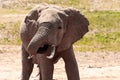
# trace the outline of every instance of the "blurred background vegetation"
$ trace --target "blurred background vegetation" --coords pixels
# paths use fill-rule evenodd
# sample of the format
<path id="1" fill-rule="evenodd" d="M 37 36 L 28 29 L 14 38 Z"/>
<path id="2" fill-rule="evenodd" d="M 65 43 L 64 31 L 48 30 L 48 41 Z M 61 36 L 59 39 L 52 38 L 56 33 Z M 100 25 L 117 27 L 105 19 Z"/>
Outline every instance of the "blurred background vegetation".
<path id="1" fill-rule="evenodd" d="M 88 19 L 90 23 L 89 28 L 90 31 L 80 40 L 74 44 L 74 47 L 75 51 L 84 51 L 82 52 L 91 51 L 93 52 L 98 51 L 116 51 L 114 52 L 120 51 L 120 1 L 118 0 L 0 0 L 0 45 L 20 45 L 21 43 L 21 41 L 19 35 L 20 26 L 21 22 L 24 18 L 26 13 L 28 13 L 30 9 L 32 9 L 34 6 L 44 2 L 45 3 L 58 5 L 64 7 L 73 7 L 79 9 L 81 13 L 85 15 Z"/>

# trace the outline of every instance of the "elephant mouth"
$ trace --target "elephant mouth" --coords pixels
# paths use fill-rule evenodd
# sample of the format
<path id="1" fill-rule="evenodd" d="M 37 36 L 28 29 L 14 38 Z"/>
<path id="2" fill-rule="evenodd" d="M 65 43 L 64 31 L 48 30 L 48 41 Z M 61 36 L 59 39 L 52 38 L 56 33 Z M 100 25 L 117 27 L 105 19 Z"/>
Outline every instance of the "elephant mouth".
<path id="1" fill-rule="evenodd" d="M 43 54 L 50 50 L 50 55 L 46 57 L 49 59 L 52 59 L 54 57 L 55 53 L 56 46 L 54 45 L 44 44 L 46 45 L 42 45 L 44 46 L 38 48 L 37 53 L 39 54 Z"/>
<path id="2" fill-rule="evenodd" d="M 41 54 L 46 52 L 50 46 L 51 45 L 46 44 L 44 45 L 43 46 L 38 48 L 37 53 L 40 53 Z"/>

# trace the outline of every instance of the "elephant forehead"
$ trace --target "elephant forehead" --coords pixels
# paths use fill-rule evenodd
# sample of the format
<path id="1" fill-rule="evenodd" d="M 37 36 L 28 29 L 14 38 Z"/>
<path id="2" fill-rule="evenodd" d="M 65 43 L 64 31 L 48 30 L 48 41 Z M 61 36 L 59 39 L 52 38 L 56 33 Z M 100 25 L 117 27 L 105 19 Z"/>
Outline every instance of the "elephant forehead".
<path id="1" fill-rule="evenodd" d="M 41 16 L 38 20 L 38 21 L 43 22 L 54 22 L 58 20 L 57 15 L 43 14 L 45 15 L 41 15 Z"/>
<path id="2" fill-rule="evenodd" d="M 49 9 L 42 11 L 40 16 L 38 20 L 38 21 L 43 22 L 55 22 L 58 21 L 56 22 L 60 21 L 60 18 L 58 14 L 58 11 L 54 9 Z"/>

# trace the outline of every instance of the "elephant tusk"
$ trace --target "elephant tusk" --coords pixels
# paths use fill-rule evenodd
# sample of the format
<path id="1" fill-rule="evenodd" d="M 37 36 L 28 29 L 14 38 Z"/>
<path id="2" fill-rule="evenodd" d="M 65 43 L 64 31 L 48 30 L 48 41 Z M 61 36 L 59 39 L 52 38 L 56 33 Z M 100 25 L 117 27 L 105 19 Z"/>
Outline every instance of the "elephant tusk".
<path id="1" fill-rule="evenodd" d="M 52 50 L 50 56 L 47 56 L 48 59 L 52 59 L 54 57 L 55 53 L 55 45 L 52 45 Z"/>

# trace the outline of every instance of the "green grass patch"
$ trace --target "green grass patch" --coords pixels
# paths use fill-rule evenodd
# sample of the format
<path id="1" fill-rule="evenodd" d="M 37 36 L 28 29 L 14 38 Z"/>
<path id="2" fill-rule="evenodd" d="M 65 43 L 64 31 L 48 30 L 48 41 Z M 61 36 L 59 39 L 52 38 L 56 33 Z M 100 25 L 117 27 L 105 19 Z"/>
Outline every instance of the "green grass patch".
<path id="1" fill-rule="evenodd" d="M 100 51 L 120 51 L 120 46 L 119 48 L 120 44 L 120 33 L 116 32 L 112 32 L 114 33 L 108 33 L 100 34 L 102 33 L 97 33 L 93 35 L 90 35 L 86 36 L 82 39 L 75 43 L 75 46 L 78 46 L 76 47 L 75 48 L 75 51 L 84 51 L 82 52 L 87 51 L 93 51 L 91 52 Z"/>
<path id="2" fill-rule="evenodd" d="M 0 38 L 0 44 L 4 44 L 2 45 L 7 44 L 20 45 L 21 43 L 20 37 L 19 34 L 21 21 L 16 21 L 18 22 L 6 23 L 0 23 L 0 25 L 4 25 L 5 26 L 0 26 L 0 30 L 2 38 Z"/>
<path id="3" fill-rule="evenodd" d="M 90 22 L 90 30 L 96 29 L 103 32 L 104 31 L 108 32 L 111 31 L 115 31 L 120 30 L 120 26 L 119 28 L 120 24 L 120 12 L 106 11 L 98 11 L 94 12 L 89 12 L 85 13 L 88 18 Z"/>
<path id="4" fill-rule="evenodd" d="M 29 11 L 28 10 L 24 9 L 23 10 L 19 9 L 0 9 L 0 15 L 4 15 L 7 14 L 5 15 L 10 14 L 25 14 Z"/>
<path id="5" fill-rule="evenodd" d="M 0 30 L 5 29 L 6 25 L 3 23 L 1 23 L 0 26 Z"/>

